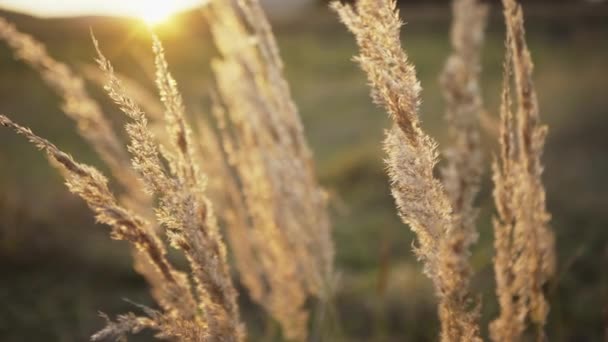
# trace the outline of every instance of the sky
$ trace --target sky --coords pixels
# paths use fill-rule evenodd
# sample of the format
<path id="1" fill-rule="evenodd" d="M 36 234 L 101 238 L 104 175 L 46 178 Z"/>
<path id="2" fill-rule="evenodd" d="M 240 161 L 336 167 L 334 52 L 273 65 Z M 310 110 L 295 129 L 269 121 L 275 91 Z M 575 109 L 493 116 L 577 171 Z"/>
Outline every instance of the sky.
<path id="1" fill-rule="evenodd" d="M 65 16 L 88 15 L 112 15 L 142 17 L 158 17 L 194 7 L 203 3 L 203 0 L 0 0 L 0 8 L 29 13 L 42 17 Z"/>

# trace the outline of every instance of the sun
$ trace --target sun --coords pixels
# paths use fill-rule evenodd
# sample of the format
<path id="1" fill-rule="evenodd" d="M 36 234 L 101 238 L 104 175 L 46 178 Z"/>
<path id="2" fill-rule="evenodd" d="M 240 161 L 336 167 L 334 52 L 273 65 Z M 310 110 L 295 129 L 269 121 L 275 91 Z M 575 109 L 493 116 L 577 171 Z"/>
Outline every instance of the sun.
<path id="1" fill-rule="evenodd" d="M 179 9 L 171 5 L 171 2 L 168 1 L 162 5 L 157 4 L 144 6 L 136 12 L 138 12 L 137 16 L 144 21 L 147 25 L 152 26 L 156 26 L 163 23 L 168 21 Z"/>
<path id="2" fill-rule="evenodd" d="M 147 24 L 147 25 L 152 27 L 169 22 L 177 14 L 181 12 L 191 10 L 206 4 L 211 0 L 117 0 L 124 2 L 129 16 L 138 18 Z"/>
<path id="3" fill-rule="evenodd" d="M 155 26 L 167 21 L 170 17 L 171 17 L 172 13 L 149 12 L 148 12 L 140 14 L 141 19 L 145 22 L 150 26 Z"/>

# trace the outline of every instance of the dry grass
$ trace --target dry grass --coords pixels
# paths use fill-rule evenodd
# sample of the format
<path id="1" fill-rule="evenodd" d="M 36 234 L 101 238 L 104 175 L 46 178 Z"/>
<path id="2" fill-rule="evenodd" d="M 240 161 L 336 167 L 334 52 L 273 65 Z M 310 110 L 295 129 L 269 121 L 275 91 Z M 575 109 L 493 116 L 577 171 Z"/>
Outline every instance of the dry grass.
<path id="1" fill-rule="evenodd" d="M 501 150 L 500 157 L 493 163 L 494 194 L 498 215 L 494 222 L 496 255 L 495 264 L 497 290 L 501 311 L 499 318 L 492 323 L 491 334 L 494 341 L 516 341 L 521 339 L 528 320 L 536 325 L 538 340 L 544 340 L 543 328 L 546 323 L 549 307 L 544 295 L 543 288 L 555 273 L 555 239 L 548 225 L 550 217 L 546 210 L 545 193 L 541 177 L 543 169 L 541 160 L 547 128 L 540 123 L 538 103 L 532 79 L 532 60 L 526 43 L 522 7 L 511 0 L 504 0 L 504 13 L 507 26 L 506 55 L 501 112 L 500 141 Z M 512 113 L 511 88 L 511 76 L 515 78 L 516 112 Z"/>
<path id="2" fill-rule="evenodd" d="M 175 83 L 167 68 L 160 42 L 155 37 L 153 46 L 156 57 L 157 83 L 165 109 L 165 117 L 167 132 L 171 145 L 162 149 L 162 156 L 156 140 L 148 128 L 146 115 L 133 100 L 127 96 L 110 63 L 102 54 L 96 41 L 94 39 L 98 54 L 98 64 L 107 76 L 106 91 L 131 121 L 125 128 L 131 140 L 129 150 L 132 155 L 133 168 L 138 172 L 146 186 L 148 192 L 156 195 L 158 203 L 155 209 L 157 220 L 165 229 L 172 246 L 183 251 L 189 262 L 192 276 L 196 282 L 200 309 L 203 314 L 191 324 L 202 332 L 202 336 L 193 335 L 196 340 L 206 335 L 215 336 L 218 340 L 235 341 L 243 339 L 244 332 L 241 326 L 236 300 L 236 292 L 233 286 L 226 259 L 226 251 L 217 226 L 213 210 L 205 194 L 205 178 L 194 161 L 194 149 L 190 135 L 190 129 L 185 120 L 183 104 Z"/>
<path id="3" fill-rule="evenodd" d="M 10 23 L 0 17 L 0 37 L 13 51 L 16 58 L 26 63 L 39 72 L 43 79 L 63 100 L 62 108 L 66 115 L 75 121 L 80 135 L 91 145 L 110 168 L 113 174 L 120 183 L 137 201 L 141 201 L 143 195 L 139 190 L 137 178 L 129 167 L 129 159 L 128 154 L 110 123 L 95 100 L 87 93 L 83 79 L 74 72 L 69 66 L 54 59 L 48 54 L 44 45 L 28 35 L 20 32 Z"/>
<path id="4" fill-rule="evenodd" d="M 17 133 L 25 137 L 31 142 L 46 153 L 51 161 L 58 167 L 66 181 L 69 190 L 83 199 L 95 213 L 98 221 L 111 227 L 112 238 L 129 241 L 141 253 L 143 261 L 153 265 L 161 288 L 157 289 L 170 301 L 165 306 L 175 308 L 188 307 L 193 301 L 189 295 L 189 289 L 184 275 L 175 271 L 166 258 L 166 252 L 162 242 L 149 232 L 149 223 L 135 214 L 119 205 L 115 197 L 108 188 L 107 179 L 100 173 L 92 167 L 75 162 L 72 157 L 60 150 L 50 142 L 37 136 L 28 129 L 14 123 L 4 116 L 0 116 L 0 125 L 13 129 Z M 156 317 L 132 319 L 131 323 L 160 330 L 171 336 L 171 323 L 177 323 L 183 319 L 192 318 L 173 315 L 167 310 L 167 320 L 173 316 L 174 322 L 161 322 L 161 316 L 154 313 Z M 129 331 L 126 322 L 121 320 L 120 324 L 111 324 L 103 331 L 95 335 L 96 337 L 109 336 L 119 337 Z M 187 313 L 176 311 L 182 314 Z"/>
<path id="5" fill-rule="evenodd" d="M 233 198 L 234 213 L 246 211 L 251 220 L 251 226 L 234 226 L 230 231 L 243 230 L 239 235 L 250 237 L 242 248 L 248 250 L 242 257 L 256 256 L 258 265 L 250 267 L 251 259 L 236 262 L 253 299 L 262 305 L 280 322 L 286 336 L 291 339 L 306 340 L 308 313 L 304 306 L 307 299 L 313 296 L 325 303 L 330 297 L 333 285 L 333 248 L 325 193 L 316 179 L 312 155 L 305 138 L 299 116 L 283 74 L 283 66 L 274 37 L 257 1 L 211 2 L 205 13 L 221 56 L 212 63 L 217 86 L 214 114 L 219 121 L 223 148 L 242 188 L 243 196 Z"/>
<path id="6" fill-rule="evenodd" d="M 161 311 L 144 310 L 149 317 L 123 316 L 96 335 L 95 339 L 115 337 L 147 327 L 160 331 L 160 335 L 187 340 L 240 340 L 244 336 L 235 299 L 236 295 L 229 272 L 225 248 L 205 188 L 208 180 L 199 170 L 201 166 L 217 178 L 212 181 L 212 194 L 217 200 L 241 277 L 253 297 L 282 323 L 285 335 L 296 340 L 305 340 L 308 328 L 306 302 L 310 296 L 318 296 L 324 303 L 330 296 L 333 268 L 333 252 L 324 191 L 317 185 L 311 153 L 307 145 L 295 106 L 291 101 L 277 48 L 264 15 L 256 2 L 212 3 L 208 9 L 211 26 L 229 25 L 222 30 L 237 33 L 237 40 L 246 41 L 257 35 L 264 46 L 253 51 L 249 63 L 257 63 L 258 74 L 269 65 L 267 79 L 258 84 L 247 75 L 239 75 L 252 92 L 266 99 L 247 104 L 258 108 L 247 116 L 264 123 L 270 110 L 275 120 L 260 133 L 270 138 L 278 129 L 284 132 L 274 141 L 268 140 L 266 145 L 235 143 L 224 125 L 221 141 L 206 122 L 199 120 L 200 138 L 195 141 L 186 117 L 183 101 L 168 67 L 160 41 L 153 37 L 159 103 L 134 82 L 122 83 L 94 40 L 101 72 L 86 70 L 88 76 L 103 84 L 109 95 L 131 121 L 126 126 L 130 142 L 128 149 L 132 156 L 130 164 L 126 150 L 97 105 L 86 93 L 82 79 L 65 65 L 52 59 L 41 44 L 2 20 L 2 36 L 15 51 L 17 56 L 41 72 L 51 87 L 73 105 L 65 111 L 82 125 L 80 132 L 97 150 L 111 168 L 127 190 L 122 202 L 162 228 L 173 246 L 183 251 L 189 261 L 191 276 L 196 283 L 196 296 L 192 292 L 193 285 L 166 260 L 163 242 L 156 236 L 159 228 L 138 218 L 133 220 L 145 238 L 156 246 L 153 261 L 138 257 L 135 268 L 146 277 Z M 222 91 L 222 75 L 218 75 L 218 94 L 224 97 L 215 106 L 214 113 L 234 120 L 243 115 Z M 255 165 L 235 162 L 236 154 L 228 153 L 228 145 L 241 149 L 240 154 L 258 155 Z M 118 207 L 103 178 L 97 188 L 109 207 Z M 35 135 L 6 119 L 5 124 L 33 139 Z M 86 167 L 91 173 L 91 180 L 103 177 L 98 172 Z M 158 128 L 162 124 L 168 129 L 157 136 Z M 142 107 L 151 113 L 152 127 Z M 232 19 L 227 23 L 220 20 L 221 15 Z M 268 188 L 259 188 L 260 182 L 268 182 Z M 246 20 L 256 24 L 246 29 Z M 91 194 L 79 193 L 86 201 Z M 251 171 L 262 166 L 261 173 Z M 222 58 L 229 60 L 232 56 L 225 54 Z M 145 192 L 141 192 L 141 184 L 145 185 Z M 274 149 L 264 150 L 275 143 Z M 101 221 L 113 225 L 115 221 Z"/>
<path id="7" fill-rule="evenodd" d="M 440 181 L 434 177 L 433 172 L 438 156 L 436 142 L 421 129 L 418 115 L 421 87 L 416 77 L 415 70 L 401 46 L 399 36 L 401 25 L 395 2 L 391 0 L 375 1 L 358 1 L 356 7 L 335 3 L 334 8 L 339 14 L 342 20 L 355 36 L 360 49 L 360 55 L 356 58 L 368 77 L 374 102 L 385 108 L 396 124 L 388 133 L 384 143 L 387 156 L 387 164 L 392 190 L 401 218 L 417 234 L 418 242 L 414 252 L 424 264 L 424 271 L 432 279 L 439 301 L 439 312 L 441 319 L 441 341 L 465 341 L 480 340 L 477 309 L 472 301 L 468 288 L 471 271 L 468 259 L 468 246 L 472 240 L 470 229 L 464 229 L 458 222 L 449 197 Z"/>
<path id="8" fill-rule="evenodd" d="M 446 105 L 446 120 L 450 141 L 444 153 L 446 165 L 441 171 L 443 184 L 450 199 L 457 229 L 463 232 L 467 240 L 462 242 L 467 250 L 479 238 L 475 223 L 479 212 L 473 205 L 479 189 L 484 167 L 483 154 L 480 139 L 480 117 L 483 112 L 483 101 L 481 93 L 479 77 L 481 70 L 480 60 L 487 18 L 488 7 L 476 0 L 458 0 L 453 2 L 453 20 L 451 30 L 452 53 L 447 60 L 440 81 Z"/>
<path id="9" fill-rule="evenodd" d="M 135 81 L 122 81 L 93 36 L 99 71 L 85 70 L 86 75 L 101 85 L 125 115 L 128 144 L 122 143 L 95 101 L 87 94 L 80 76 L 49 56 L 43 45 L 0 18 L 0 36 L 13 50 L 17 58 L 32 66 L 62 98 L 64 112 L 78 123 L 79 132 L 95 148 L 121 186 L 121 196 L 113 195 L 106 179 L 98 170 L 78 162 L 50 142 L 1 115 L 0 124 L 23 136 L 45 153 L 65 178 L 68 189 L 86 202 L 100 222 L 110 226 L 112 238 L 128 241 L 134 247 L 135 269 L 147 279 L 158 309 L 137 305 L 144 316 L 128 313 L 108 323 L 92 340 L 118 340 L 147 328 L 154 330 L 159 338 L 183 341 L 244 341 L 246 334 L 237 303 L 237 296 L 222 232 L 226 235 L 239 277 L 253 299 L 279 323 L 286 339 L 300 341 L 311 340 L 309 300 L 316 299 L 322 309 L 331 304 L 335 286 L 334 253 L 326 194 L 317 179 L 313 157 L 287 83 L 276 41 L 257 0 L 212 1 L 203 10 L 220 55 L 212 63 L 216 84 L 211 112 L 218 126 L 198 115 L 195 129 L 189 124 L 189 115 L 158 38 L 152 36 L 158 96 L 149 93 Z M 394 0 L 359 0 L 355 5 L 334 3 L 332 7 L 355 37 L 360 51 L 356 59 L 367 76 L 374 102 L 386 110 L 394 124 L 385 138 L 386 163 L 399 216 L 417 235 L 415 251 L 432 283 L 437 297 L 442 341 L 481 341 L 480 314 L 481 302 L 470 287 L 474 271 L 470 263 L 471 248 L 478 238 L 476 200 L 484 168 L 479 134 L 484 112 L 479 79 L 481 54 L 488 8 L 477 0 L 453 0 L 452 52 L 439 79 L 446 104 L 446 120 L 450 141 L 444 153 L 446 163 L 437 178 L 434 171 L 440 155 L 437 144 L 420 126 L 421 86 L 400 40 L 401 21 Z M 499 139 L 501 151 L 493 164 L 494 198 L 498 214 L 494 222 L 496 255 L 494 260 L 500 315 L 489 327 L 494 341 L 520 341 L 530 323 L 535 326 L 538 340 L 543 340 L 549 308 L 542 289 L 555 273 L 554 240 L 545 203 L 541 158 L 547 129 L 541 123 L 532 77 L 532 63 L 525 39 L 522 8 L 512 0 L 503 0 L 507 37 Z M 167 257 L 167 243 L 184 254 L 188 264 L 187 272 L 178 270 Z M 512 112 L 511 87 L 513 77 L 517 109 Z"/>
<path id="10" fill-rule="evenodd" d="M 449 58 L 441 78 L 442 87 L 447 104 L 447 115 L 451 144 L 445 153 L 447 164 L 442 171 L 443 183 L 433 176 L 438 156 L 435 141 L 421 130 L 419 119 L 420 87 L 413 67 L 401 47 L 399 36 L 401 24 L 394 0 L 359 0 L 355 7 L 336 3 L 332 6 L 355 36 L 361 52 L 356 59 L 368 76 L 374 102 L 386 109 L 396 125 L 387 134 L 385 142 L 388 171 L 399 214 L 417 235 L 418 241 L 415 252 L 424 264 L 426 274 L 432 279 L 438 298 L 442 341 L 464 341 L 481 340 L 478 308 L 468 288 L 473 271 L 468 260 L 470 247 L 477 239 L 475 219 L 478 214 L 472 203 L 478 190 L 482 168 L 478 119 L 483 111 L 479 85 L 479 53 L 482 41 L 487 9 L 475 0 L 455 0 L 452 33 L 453 54 Z M 497 341 L 516 341 L 521 338 L 527 317 L 538 326 L 540 340 L 549 308 L 541 290 L 554 271 L 554 239 L 547 227 L 548 215 L 545 208 L 544 190 L 540 177 L 542 168 L 540 160 L 546 129 L 539 124 L 537 103 L 531 78 L 531 60 L 525 42 L 521 7 L 512 0 L 504 2 L 508 36 L 508 57 L 507 70 L 514 65 L 519 107 L 515 120 L 510 112 L 508 83 L 510 76 L 507 71 L 501 129 L 502 169 L 494 163 L 495 195 L 500 217 L 496 222 L 496 255 L 497 291 L 501 305 L 501 316 L 492 326 L 492 338 Z"/>

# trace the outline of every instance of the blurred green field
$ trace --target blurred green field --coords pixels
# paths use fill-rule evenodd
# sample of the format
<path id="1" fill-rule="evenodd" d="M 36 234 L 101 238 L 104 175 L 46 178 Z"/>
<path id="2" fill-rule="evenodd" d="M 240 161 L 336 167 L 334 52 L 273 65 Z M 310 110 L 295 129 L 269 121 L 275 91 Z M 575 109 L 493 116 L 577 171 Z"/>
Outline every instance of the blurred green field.
<path id="1" fill-rule="evenodd" d="M 286 72 L 318 162 L 318 170 L 322 183 L 330 191 L 341 282 L 336 300 L 340 328 L 334 330 L 331 341 L 436 341 L 437 321 L 432 290 L 411 253 L 412 235 L 397 217 L 383 167 L 381 140 L 389 122 L 385 114 L 370 102 L 364 76 L 350 60 L 356 51 L 353 39 L 327 10 L 322 7 L 294 22 L 280 24 L 275 28 L 286 64 Z M 545 157 L 548 204 L 557 238 L 559 265 L 558 277 L 547 289 L 551 303 L 549 332 L 550 341 L 601 341 L 608 332 L 608 156 L 608 43 L 608 26 L 606 5 L 569 11 L 553 11 L 551 7 L 534 10 L 528 19 L 529 44 L 536 64 L 536 81 L 543 119 L 551 126 Z M 103 324 L 96 312 L 119 313 L 135 309 L 120 298 L 151 305 L 144 281 L 132 270 L 126 243 L 109 240 L 106 227 L 96 226 L 83 203 L 66 192 L 61 180 L 42 155 L 22 140 L 6 130 L 0 131 L 0 341 L 83 341 Z M 77 68 L 93 62 L 93 50 L 88 31 L 91 26 L 119 72 L 142 81 L 153 90 L 150 41 L 145 29 L 132 21 L 103 18 L 89 18 L 44 20 L 6 13 L 20 28 L 47 43 L 51 54 Z M 104 168 L 59 108 L 59 100 L 34 71 L 12 59 L 10 51 L 0 43 L 0 112 L 29 127 L 84 162 Z M 448 53 L 448 8 L 407 7 L 401 11 L 407 22 L 402 38 L 424 88 L 423 125 L 440 143 L 444 143 L 443 104 L 436 80 Z M 170 64 L 190 109 L 205 111 L 212 82 L 208 65 L 214 51 L 199 13 L 184 14 L 174 25 L 160 30 Z M 474 285 L 482 297 L 484 335 L 488 322 L 497 315 L 492 265 L 491 184 L 487 176 L 478 202 L 483 209 L 479 226 L 481 237 L 472 257 L 477 274 Z M 483 91 L 489 115 L 497 117 L 503 48 L 503 29 L 499 12 L 495 7 L 483 56 Z M 241 299 L 253 341 L 281 341 L 277 326 L 252 305 L 243 291 Z M 89 89 L 103 104 L 107 114 L 119 125 L 123 118 L 93 83 Z M 484 136 L 488 164 L 495 149 L 495 137 L 488 131 Z M 152 336 L 143 334 L 133 341 L 149 341 Z"/>

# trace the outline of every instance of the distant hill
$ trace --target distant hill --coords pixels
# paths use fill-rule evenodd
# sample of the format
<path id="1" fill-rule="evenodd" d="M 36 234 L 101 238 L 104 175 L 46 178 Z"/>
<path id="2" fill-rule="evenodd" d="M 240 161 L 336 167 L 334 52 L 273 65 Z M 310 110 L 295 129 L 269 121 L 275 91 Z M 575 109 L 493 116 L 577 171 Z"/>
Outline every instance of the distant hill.
<path id="1" fill-rule="evenodd" d="M 135 20 L 129 18 L 98 16 L 87 16 L 59 18 L 43 18 L 17 12 L 6 10 L 0 8 L 0 15 L 18 26 L 19 30 L 29 33 L 33 33 L 39 38 L 43 40 L 47 38 L 51 39 L 60 37 L 61 33 L 70 32 L 70 33 L 81 32 L 88 35 L 89 29 L 94 28 L 103 32 L 103 34 L 113 31 L 118 32 L 123 32 L 127 27 L 132 26 Z"/>

